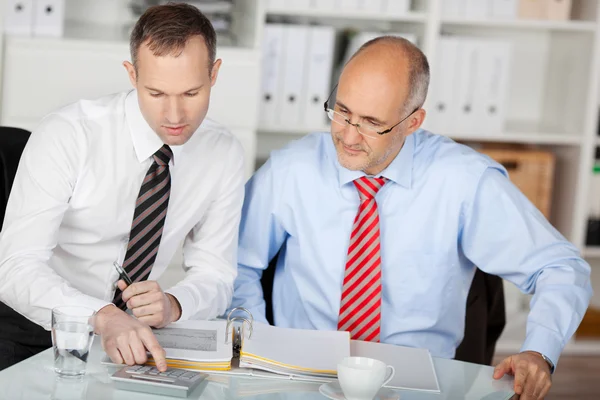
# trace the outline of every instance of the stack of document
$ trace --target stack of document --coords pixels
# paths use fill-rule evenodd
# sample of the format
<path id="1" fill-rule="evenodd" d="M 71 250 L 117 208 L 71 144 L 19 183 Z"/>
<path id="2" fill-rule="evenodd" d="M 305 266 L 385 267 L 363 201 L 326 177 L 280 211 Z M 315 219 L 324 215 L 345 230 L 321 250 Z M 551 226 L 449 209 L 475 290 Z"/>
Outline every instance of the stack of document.
<path id="1" fill-rule="evenodd" d="M 231 342 L 226 343 L 226 321 L 198 321 L 191 320 L 174 323 L 163 329 L 154 329 L 153 332 L 159 343 L 166 352 L 168 367 L 198 370 L 219 371 L 225 371 L 230 370 L 233 353 Z M 149 360 L 149 364 L 154 365 L 153 360 Z"/>
<path id="2" fill-rule="evenodd" d="M 280 383 L 258 383 L 256 378 L 290 382 L 295 381 L 307 383 L 307 385 L 290 385 L 289 391 L 316 392 L 317 387 L 308 383 L 314 382 L 326 383 L 337 379 L 337 364 L 348 356 L 372 357 L 395 367 L 396 373 L 386 387 L 433 392 L 439 392 L 439 386 L 432 359 L 428 350 L 384 344 L 350 340 L 349 332 L 342 331 L 324 331 L 282 328 L 259 323 L 250 319 L 243 326 L 239 358 L 234 356 L 233 344 L 237 338 L 233 325 L 225 320 L 209 321 L 186 321 L 174 323 L 165 328 L 153 331 L 161 345 L 165 349 L 168 367 L 205 371 L 211 374 L 211 381 L 226 385 L 231 383 L 228 375 L 236 376 L 240 392 L 267 393 L 280 391 L 287 386 Z M 114 365 L 106 355 L 103 364 Z M 244 378 L 254 378 L 247 381 L 240 381 Z M 155 365 L 151 359 L 148 365 Z"/>
<path id="3" fill-rule="evenodd" d="M 240 367 L 260 369 L 278 374 L 302 378 L 315 377 L 328 378 L 332 379 L 337 377 L 337 364 L 344 358 L 350 356 L 350 337 L 348 332 L 342 331 L 322 331 L 280 328 L 255 322 L 251 338 L 244 337 L 240 354 Z"/>

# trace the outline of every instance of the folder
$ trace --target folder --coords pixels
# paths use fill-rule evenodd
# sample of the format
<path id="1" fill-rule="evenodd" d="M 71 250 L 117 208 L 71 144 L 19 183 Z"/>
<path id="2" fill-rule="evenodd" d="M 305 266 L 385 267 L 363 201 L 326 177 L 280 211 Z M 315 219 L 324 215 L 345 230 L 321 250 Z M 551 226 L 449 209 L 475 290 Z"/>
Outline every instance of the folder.
<path id="1" fill-rule="evenodd" d="M 283 53 L 283 77 L 282 90 L 280 91 L 282 104 L 281 111 L 281 119 L 280 123 L 289 126 L 299 126 L 303 125 L 304 110 L 301 103 L 305 88 L 306 66 L 306 58 L 310 28 L 309 26 L 291 25 L 284 26 L 284 37 L 285 45 Z"/>
<path id="2" fill-rule="evenodd" d="M 506 112 L 511 61 L 511 45 L 509 41 L 493 40 L 482 40 L 477 44 L 479 55 L 477 73 L 473 75 L 476 77 L 475 89 L 474 112 L 475 123 L 478 129 L 481 133 L 492 134 L 499 134 L 503 132 Z"/>
<path id="3" fill-rule="evenodd" d="M 314 0 L 311 4 L 311 8 L 320 10 L 325 11 L 331 11 L 336 10 L 338 9 L 337 4 L 337 0 Z"/>
<path id="4" fill-rule="evenodd" d="M 337 378 L 337 364 L 345 358 L 352 356 L 370 357 L 381 360 L 401 371 L 386 387 L 401 388 L 433 392 L 440 392 L 430 353 L 427 349 L 416 349 L 388 344 L 351 341 L 349 332 L 338 331 L 298 329 L 278 327 L 256 322 L 250 312 L 239 306 L 230 311 L 226 319 L 211 321 L 193 320 L 174 323 L 165 328 L 152 330 L 160 345 L 166 350 L 167 367 L 206 371 L 211 375 L 211 380 L 218 382 L 228 381 L 222 377 L 230 374 L 234 376 L 309 382 L 330 382 Z M 122 366 L 111 362 L 109 357 L 105 356 L 101 363 L 105 365 Z M 147 365 L 156 365 L 151 358 Z"/>
<path id="5" fill-rule="evenodd" d="M 33 0 L 4 0 L 4 31 L 7 35 L 24 36 L 31 36 L 33 31 L 33 15 L 34 5 Z"/>
<path id="6" fill-rule="evenodd" d="M 545 0 L 519 0 L 518 15 L 518 19 L 545 19 Z"/>
<path id="7" fill-rule="evenodd" d="M 499 19 L 511 20 L 516 19 L 519 5 L 519 0 L 492 0 L 490 14 L 492 18 Z"/>
<path id="8" fill-rule="evenodd" d="M 287 2 L 284 2 L 284 7 L 288 7 L 297 10 L 307 10 L 311 8 L 311 0 L 287 0 Z"/>
<path id="9" fill-rule="evenodd" d="M 478 70 L 481 55 L 480 51 L 479 40 L 472 38 L 464 37 L 459 40 L 457 71 L 454 83 L 456 86 L 455 94 L 456 110 L 457 111 L 452 129 L 454 133 L 462 135 L 469 135 L 475 133 L 478 128 L 475 113 L 475 97 L 477 89 L 475 76 Z"/>
<path id="10" fill-rule="evenodd" d="M 267 0 L 266 7 L 267 11 L 273 9 L 280 9 L 285 8 L 287 0 Z"/>
<path id="11" fill-rule="evenodd" d="M 384 0 L 359 0 L 357 6 L 356 11 L 363 12 L 371 14 L 379 14 L 385 11 L 384 4 Z"/>
<path id="12" fill-rule="evenodd" d="M 442 16 L 446 18 L 457 18 L 464 17 L 464 10 L 465 0 L 444 0 L 442 3 L 442 7 L 441 12 Z"/>
<path id="13" fill-rule="evenodd" d="M 553 20 L 569 20 L 571 14 L 572 0 L 545 0 L 545 15 L 546 19 Z"/>
<path id="14" fill-rule="evenodd" d="M 342 11 L 357 11 L 361 2 L 361 0 L 338 0 L 338 8 Z"/>
<path id="15" fill-rule="evenodd" d="M 65 10 L 65 0 L 34 0 L 33 31 L 33 35 L 36 36 L 62 37 L 64 32 Z"/>
<path id="16" fill-rule="evenodd" d="M 306 86 L 307 90 L 303 96 L 303 107 L 305 111 L 303 122 L 305 127 L 313 129 L 320 129 L 326 125 L 327 119 L 323 105 L 329 95 L 330 91 L 334 52 L 335 40 L 335 31 L 334 27 L 314 26 L 310 28 L 308 52 L 306 59 L 308 64 L 307 79 Z"/>
<path id="17" fill-rule="evenodd" d="M 392 16 L 403 16 L 407 14 L 410 10 L 410 0 L 386 0 L 383 5 L 383 9 L 385 14 Z"/>
<path id="18" fill-rule="evenodd" d="M 260 127 L 272 127 L 280 124 L 280 117 L 282 104 L 281 91 L 282 91 L 284 46 L 284 34 L 285 26 L 281 24 L 267 24 L 264 29 L 264 33 L 261 64 L 262 64 L 261 91 L 259 121 Z"/>
<path id="19" fill-rule="evenodd" d="M 240 354 L 240 367 L 261 369 L 278 374 L 293 376 L 335 379 L 337 375 L 337 364 L 343 359 L 350 356 L 350 337 L 349 332 L 341 331 L 324 331 L 284 328 L 255 323 L 251 336 L 243 336 Z"/>
<path id="20" fill-rule="evenodd" d="M 490 12 L 489 7 L 489 1 L 485 0 L 463 0 L 463 9 L 462 16 L 467 19 L 471 19 L 475 20 L 486 19 L 489 15 Z"/>
<path id="21" fill-rule="evenodd" d="M 427 129 L 435 133 L 442 134 L 448 134 L 453 132 L 455 118 L 458 112 L 456 99 L 455 97 L 457 88 L 456 79 L 458 74 L 459 52 L 460 39 L 452 36 L 442 36 L 439 41 L 439 51 L 432 67 L 431 82 L 431 87 L 427 102 L 427 115 L 424 126 Z"/>

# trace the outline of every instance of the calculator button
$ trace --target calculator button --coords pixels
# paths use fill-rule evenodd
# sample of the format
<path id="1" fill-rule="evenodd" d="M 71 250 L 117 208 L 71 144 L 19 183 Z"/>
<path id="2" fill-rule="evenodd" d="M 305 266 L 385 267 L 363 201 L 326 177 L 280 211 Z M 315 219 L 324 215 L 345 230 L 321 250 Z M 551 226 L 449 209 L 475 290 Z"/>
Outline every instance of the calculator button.
<path id="1" fill-rule="evenodd" d="M 154 367 L 144 366 L 142 367 L 137 371 L 141 373 L 148 371 L 149 371 Z"/>
<path id="2" fill-rule="evenodd" d="M 178 377 L 185 373 L 185 371 L 177 370 L 173 370 L 175 371 L 170 372 L 170 376 L 174 377 Z"/>
<path id="3" fill-rule="evenodd" d="M 174 383 L 175 381 L 176 380 L 162 377 L 154 376 L 140 375 L 132 374 L 131 377 L 133 378 L 145 380 L 161 382 L 170 383 Z"/>

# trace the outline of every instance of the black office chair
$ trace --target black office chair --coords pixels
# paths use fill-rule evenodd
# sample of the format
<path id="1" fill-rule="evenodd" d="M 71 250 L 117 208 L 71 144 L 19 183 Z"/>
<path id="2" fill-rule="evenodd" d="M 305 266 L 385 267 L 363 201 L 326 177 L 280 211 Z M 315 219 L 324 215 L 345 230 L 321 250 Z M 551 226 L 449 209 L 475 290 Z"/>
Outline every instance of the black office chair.
<path id="1" fill-rule="evenodd" d="M 0 127 L 0 229 L 4 221 L 5 211 L 18 166 L 21 155 L 30 136 L 30 132 L 23 129 L 11 127 Z M 20 354 L 24 352 L 25 356 L 31 356 L 51 346 L 51 341 L 50 334 L 41 327 L 25 318 L 2 302 L 0 302 L 0 340 L 19 335 L 23 338 L 22 344 L 38 347 L 36 351 L 18 349 L 14 349 L 15 354 Z M 6 367 L 6 361 L 0 357 L 0 370 Z"/>
<path id="2" fill-rule="evenodd" d="M 477 268 L 468 294 L 467 303 L 464 338 L 457 350 L 455 356 L 456 360 L 480 364 L 491 365 L 493 360 L 496 344 L 506 324 L 503 283 L 501 278 L 484 272 Z M 266 307 L 266 317 L 269 323 L 274 324 L 272 301 L 273 284 L 278 254 L 270 262 L 268 267 L 262 274 L 261 281 Z"/>
<path id="3" fill-rule="evenodd" d="M 9 196 L 16 173 L 20 158 L 26 144 L 30 136 L 30 132 L 21 128 L 7 127 L 0 127 L 0 229 L 1 229 Z"/>

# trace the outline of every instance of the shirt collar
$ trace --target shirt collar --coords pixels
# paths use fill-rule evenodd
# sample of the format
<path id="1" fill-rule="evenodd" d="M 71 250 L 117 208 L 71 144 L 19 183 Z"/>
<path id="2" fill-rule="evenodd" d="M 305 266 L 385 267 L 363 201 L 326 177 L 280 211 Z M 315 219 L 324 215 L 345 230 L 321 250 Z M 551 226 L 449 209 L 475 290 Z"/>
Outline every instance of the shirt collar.
<path id="1" fill-rule="evenodd" d="M 406 188 L 410 188 L 412 183 L 413 156 L 415 143 L 413 133 L 406 138 L 402 148 L 398 154 L 386 169 L 376 176 L 382 176 Z M 345 168 L 340 165 L 335 153 L 335 161 L 338 171 L 338 175 L 340 186 L 343 186 L 363 176 L 368 176 L 362 171 L 353 171 Z"/>
<path id="2" fill-rule="evenodd" d="M 127 122 L 138 161 L 141 163 L 153 156 L 153 154 L 161 148 L 164 144 L 158 135 L 152 129 L 148 124 L 141 112 L 138 101 L 137 90 L 133 90 L 127 94 L 125 102 L 125 113 Z M 176 161 L 181 153 L 183 146 L 170 146 L 173 153 L 171 163 L 174 167 Z"/>

